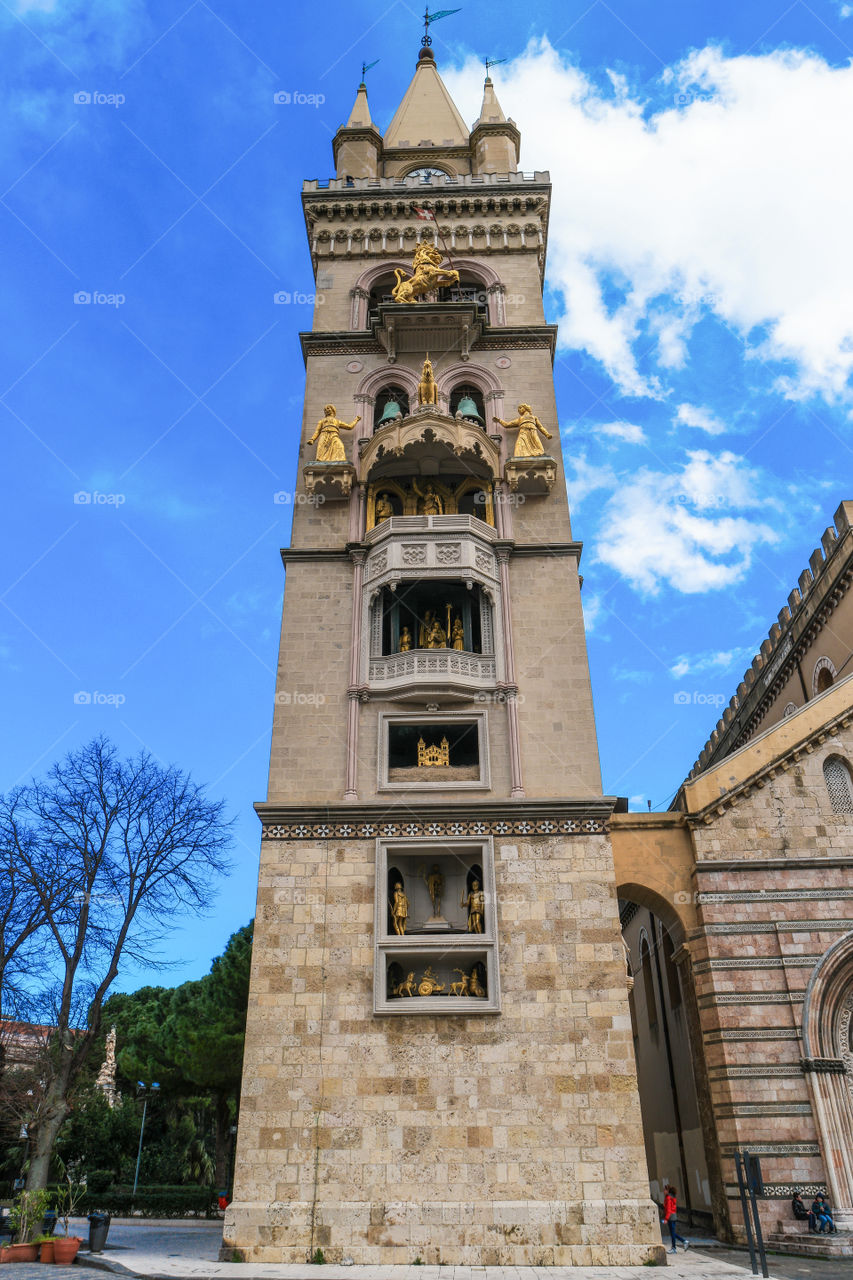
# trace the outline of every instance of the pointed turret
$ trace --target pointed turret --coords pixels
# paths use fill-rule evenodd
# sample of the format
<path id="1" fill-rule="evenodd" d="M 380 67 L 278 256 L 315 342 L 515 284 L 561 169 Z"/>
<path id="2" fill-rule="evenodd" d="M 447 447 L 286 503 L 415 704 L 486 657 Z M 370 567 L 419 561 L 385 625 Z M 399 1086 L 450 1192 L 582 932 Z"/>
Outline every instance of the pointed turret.
<path id="1" fill-rule="evenodd" d="M 333 142 L 333 151 L 338 178 L 376 178 L 379 173 L 379 161 L 382 145 L 382 136 L 372 120 L 367 95 L 366 85 L 363 81 L 359 84 L 354 104 L 346 124 L 338 129 Z"/>
<path id="2" fill-rule="evenodd" d="M 487 76 L 484 83 L 483 99 L 480 114 L 471 133 L 473 164 L 472 172 L 476 174 L 517 172 L 520 153 L 520 133 L 512 120 L 506 118 L 498 100 L 491 77 Z"/>
<path id="3" fill-rule="evenodd" d="M 467 148 L 469 140 L 468 130 L 437 70 L 431 48 L 426 47 L 421 50 L 414 76 L 384 136 L 384 150 L 399 149 L 417 150 L 428 147 L 443 150 L 449 148 Z"/>

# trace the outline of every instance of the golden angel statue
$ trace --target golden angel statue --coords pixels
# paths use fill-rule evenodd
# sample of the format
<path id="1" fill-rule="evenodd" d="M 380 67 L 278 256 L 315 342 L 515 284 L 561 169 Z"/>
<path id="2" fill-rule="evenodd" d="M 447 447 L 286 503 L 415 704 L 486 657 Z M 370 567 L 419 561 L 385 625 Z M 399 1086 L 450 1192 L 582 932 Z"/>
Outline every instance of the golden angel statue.
<path id="1" fill-rule="evenodd" d="M 412 484 L 413 489 L 418 498 L 418 513 L 429 515 L 444 515 L 444 502 L 432 483 L 428 482 L 425 490 L 421 490 L 416 479 L 413 479 Z"/>
<path id="2" fill-rule="evenodd" d="M 508 421 L 498 418 L 493 418 L 494 422 L 508 429 L 518 430 L 513 457 L 533 457 L 543 455 L 545 451 L 539 433 L 550 440 L 552 436 L 533 413 L 530 404 L 518 404 L 518 418 Z"/>
<path id="3" fill-rule="evenodd" d="M 324 416 L 318 424 L 314 434 L 308 442 L 309 446 L 317 440 L 316 460 L 320 462 L 346 462 L 346 453 L 339 433 L 340 429 L 351 430 L 362 420 L 359 414 L 350 424 L 337 418 L 334 404 L 327 404 L 324 408 Z"/>

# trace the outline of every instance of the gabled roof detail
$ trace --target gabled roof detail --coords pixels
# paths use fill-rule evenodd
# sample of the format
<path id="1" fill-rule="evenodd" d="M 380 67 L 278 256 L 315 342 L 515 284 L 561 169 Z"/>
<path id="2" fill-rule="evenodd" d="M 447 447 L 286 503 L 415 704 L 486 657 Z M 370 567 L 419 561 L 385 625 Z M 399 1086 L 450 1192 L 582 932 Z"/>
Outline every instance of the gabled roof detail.
<path id="1" fill-rule="evenodd" d="M 373 124 L 370 113 L 365 82 L 361 82 L 359 86 L 354 104 L 345 127 L 349 128 L 356 127 L 364 127 Z"/>

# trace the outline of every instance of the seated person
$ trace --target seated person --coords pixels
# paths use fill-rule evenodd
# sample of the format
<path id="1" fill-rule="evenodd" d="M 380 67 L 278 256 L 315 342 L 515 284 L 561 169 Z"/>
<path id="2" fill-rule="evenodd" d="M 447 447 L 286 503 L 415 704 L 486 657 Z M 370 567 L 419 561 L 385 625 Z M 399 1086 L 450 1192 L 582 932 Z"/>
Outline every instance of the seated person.
<path id="1" fill-rule="evenodd" d="M 824 1194 L 818 1197 L 821 1204 L 822 1218 L 826 1225 L 826 1230 L 830 1233 L 835 1233 L 837 1230 L 832 1216 L 831 1209 L 828 1199 Z"/>
<path id="2" fill-rule="evenodd" d="M 810 1214 L 806 1209 L 801 1197 L 800 1192 L 795 1190 L 792 1200 L 792 1209 L 794 1217 L 798 1220 L 803 1221 L 809 1221 L 810 1229 L 813 1229 L 810 1219 Z"/>
<path id="3" fill-rule="evenodd" d="M 812 1219 L 814 1219 L 814 1225 L 813 1230 L 820 1233 L 824 1233 L 828 1232 L 833 1224 L 831 1217 L 827 1218 L 823 1206 L 820 1195 L 816 1195 L 812 1202 L 810 1209 L 810 1227 Z"/>

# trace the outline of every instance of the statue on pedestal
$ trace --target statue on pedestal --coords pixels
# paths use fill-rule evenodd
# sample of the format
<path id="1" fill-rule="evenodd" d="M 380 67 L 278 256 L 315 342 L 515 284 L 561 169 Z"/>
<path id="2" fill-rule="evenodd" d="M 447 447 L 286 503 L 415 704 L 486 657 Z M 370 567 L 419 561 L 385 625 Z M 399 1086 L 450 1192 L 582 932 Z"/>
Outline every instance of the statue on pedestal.
<path id="1" fill-rule="evenodd" d="M 435 406 L 438 402 L 437 388 L 429 355 L 427 353 L 422 369 L 421 378 L 418 385 L 418 406 Z"/>
<path id="2" fill-rule="evenodd" d="M 435 246 L 424 240 L 416 248 L 413 260 L 413 273 L 410 277 L 401 269 L 397 268 L 394 272 L 396 283 L 391 292 L 395 303 L 414 304 L 422 296 L 446 285 L 459 283 L 459 272 L 454 269 L 444 269 L 441 265 L 443 255 Z"/>
<path id="3" fill-rule="evenodd" d="M 442 497 L 437 493 L 433 484 L 429 481 L 424 492 L 418 486 L 417 480 L 413 480 L 413 488 L 418 497 L 418 510 L 420 514 L 433 515 L 444 515 L 444 505 Z"/>
<path id="4" fill-rule="evenodd" d="M 376 499 L 374 512 L 376 524 L 395 515 L 394 511 L 388 492 L 383 492 L 378 495 Z"/>
<path id="5" fill-rule="evenodd" d="M 412 647 L 412 638 L 411 633 L 408 627 L 404 626 L 401 630 L 400 634 L 399 649 L 400 652 L 409 652 Z"/>
<path id="6" fill-rule="evenodd" d="M 530 405 L 522 403 L 518 407 L 518 418 L 508 421 L 495 417 L 492 421 L 508 429 L 518 430 L 513 457 L 533 457 L 543 455 L 545 451 L 540 437 L 540 433 L 550 440 L 552 436 L 533 413 Z"/>
<path id="7" fill-rule="evenodd" d="M 324 416 L 318 424 L 314 434 L 307 443 L 311 445 L 317 440 L 316 461 L 321 462 L 346 462 L 346 453 L 339 433 L 341 429 L 352 430 L 361 420 L 360 414 L 349 424 L 337 418 L 334 404 L 327 404 L 324 408 Z"/>

